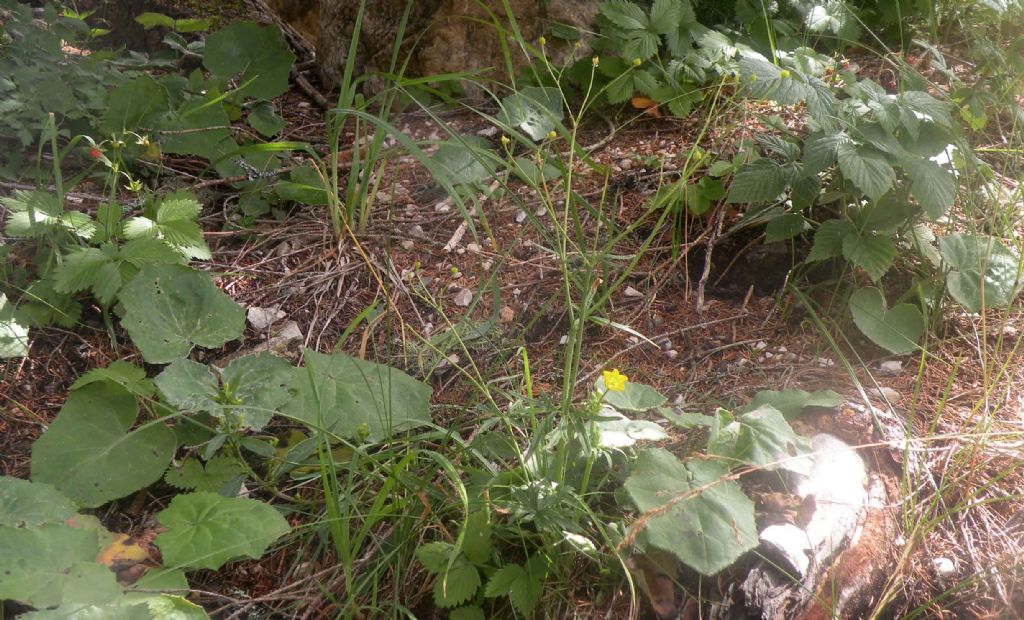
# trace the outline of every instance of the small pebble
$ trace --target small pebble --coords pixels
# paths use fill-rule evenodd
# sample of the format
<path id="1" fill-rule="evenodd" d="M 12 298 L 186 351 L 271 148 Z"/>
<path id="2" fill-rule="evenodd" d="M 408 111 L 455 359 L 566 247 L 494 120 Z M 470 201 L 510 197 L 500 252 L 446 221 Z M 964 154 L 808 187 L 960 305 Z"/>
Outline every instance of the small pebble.
<path id="1" fill-rule="evenodd" d="M 414 242 L 411 240 L 406 239 L 406 240 L 401 241 L 400 245 L 403 249 L 407 250 L 411 250 L 414 246 Z"/>
<path id="2" fill-rule="evenodd" d="M 471 252 L 478 253 L 481 251 L 481 247 L 479 244 L 475 243 L 468 243 L 465 249 Z"/>
<path id="3" fill-rule="evenodd" d="M 679 354 L 677 350 L 673 349 L 670 349 L 664 352 L 669 359 L 675 359 L 677 358 Z"/>
<path id="4" fill-rule="evenodd" d="M 515 222 L 520 224 L 524 222 L 527 217 L 527 212 L 521 209 L 516 212 L 515 218 Z"/>
<path id="5" fill-rule="evenodd" d="M 559 345 L 564 345 L 566 344 L 568 340 L 568 335 L 564 335 L 560 337 L 559 341 Z"/>
<path id="6" fill-rule="evenodd" d="M 644 294 L 631 286 L 627 286 L 624 290 L 624 295 L 627 297 L 643 297 Z"/>
<path id="7" fill-rule="evenodd" d="M 499 312 L 499 318 L 500 322 L 504 323 L 508 323 L 513 321 L 515 316 L 515 312 L 511 307 L 507 306 L 503 306 Z"/>
<path id="8" fill-rule="evenodd" d="M 482 266 L 483 270 L 488 271 L 492 268 L 493 264 L 493 261 L 489 260 L 487 260 L 482 263 L 481 264 L 481 268 Z"/>
<path id="9" fill-rule="evenodd" d="M 547 213 L 547 208 L 543 206 L 542 205 L 535 213 L 536 217 L 540 218 L 546 215 Z"/>
<path id="10" fill-rule="evenodd" d="M 932 559 L 932 566 L 935 573 L 938 577 L 947 578 L 954 576 L 956 570 L 954 562 L 948 558 L 942 557 Z"/>
<path id="11" fill-rule="evenodd" d="M 757 342 L 754 346 L 754 349 L 760 351 L 766 349 L 768 345 L 765 341 L 759 341 L 761 342 Z"/>
<path id="12" fill-rule="evenodd" d="M 626 158 L 628 159 L 623 159 L 618 162 L 618 167 L 624 170 L 630 170 L 633 166 L 633 160 Z"/>
<path id="13" fill-rule="evenodd" d="M 435 204 L 434 211 L 438 213 L 443 213 L 441 214 L 447 213 L 451 210 L 451 206 L 446 202 L 442 201 L 442 202 Z"/>
<path id="14" fill-rule="evenodd" d="M 895 360 L 889 360 L 880 363 L 878 366 L 878 370 L 880 374 L 889 375 L 899 375 L 903 370 L 901 361 Z"/>
<path id="15" fill-rule="evenodd" d="M 464 307 L 469 306 L 473 298 L 473 294 L 471 290 L 467 288 L 462 288 L 454 295 L 454 302 L 457 306 Z"/>

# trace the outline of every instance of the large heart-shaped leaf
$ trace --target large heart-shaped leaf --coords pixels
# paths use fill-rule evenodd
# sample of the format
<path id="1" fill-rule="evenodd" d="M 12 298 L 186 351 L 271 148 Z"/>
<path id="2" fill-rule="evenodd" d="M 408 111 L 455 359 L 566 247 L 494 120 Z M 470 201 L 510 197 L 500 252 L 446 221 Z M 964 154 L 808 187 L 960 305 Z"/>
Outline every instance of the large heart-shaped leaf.
<path id="1" fill-rule="evenodd" d="M 291 530 L 288 523 L 276 509 L 260 501 L 244 498 L 226 498 L 209 491 L 176 496 L 166 509 L 157 514 L 158 522 L 167 530 L 156 537 L 155 542 L 160 549 L 166 566 L 217 569 L 227 562 L 242 557 L 259 558 L 270 544 Z"/>
<path id="2" fill-rule="evenodd" d="M 925 320 L 919 308 L 910 304 L 902 303 L 890 309 L 886 308 L 884 296 L 878 288 L 867 287 L 854 292 L 849 301 L 849 306 L 855 324 L 871 341 L 895 354 L 907 353 L 916 349 L 919 341 L 926 329 Z"/>
<path id="3" fill-rule="evenodd" d="M 19 528 L 0 526 L 0 556 L 4 572 L 0 580 L 0 599 L 12 599 L 38 607 L 48 607 L 60 604 L 63 598 L 65 587 L 80 576 L 80 571 L 72 571 L 76 564 L 93 562 L 100 550 L 96 533 L 58 524 L 50 524 L 35 528 Z M 112 576 L 107 567 L 101 567 Z"/>
<path id="4" fill-rule="evenodd" d="M 186 356 L 194 346 L 217 347 L 242 335 L 245 318 L 243 309 L 217 288 L 206 274 L 179 265 L 152 265 L 146 267 L 121 290 L 120 298 L 124 311 L 122 323 L 148 363 L 167 363 Z"/>
<path id="5" fill-rule="evenodd" d="M 984 307 L 996 308 L 1008 306 L 1020 291 L 1022 285 L 1018 271 L 1019 258 L 994 237 L 954 234 L 939 238 L 939 249 L 943 260 L 951 270 L 947 279 L 948 290 L 955 300 L 972 312 L 978 312 Z"/>
<path id="6" fill-rule="evenodd" d="M 289 72 L 295 59 L 280 30 L 272 26 L 261 26 L 252 22 L 235 22 L 206 38 L 203 63 L 215 75 L 226 78 L 238 78 L 241 93 L 246 96 L 268 100 L 285 92 L 288 88 Z"/>
<path id="7" fill-rule="evenodd" d="M 136 420 L 137 408 L 135 396 L 116 383 L 99 381 L 72 391 L 61 412 L 32 447 L 31 473 L 33 481 L 49 483 L 84 507 L 95 507 L 142 489 L 160 478 L 171 459 L 176 448 L 175 433 L 162 423 L 150 423 L 130 431 Z"/>
<path id="8" fill-rule="evenodd" d="M 787 389 L 782 391 L 764 390 L 757 392 L 751 402 L 739 409 L 737 413 L 743 413 L 754 410 L 764 405 L 770 405 L 779 411 L 788 422 L 801 414 L 804 408 L 813 407 L 836 408 L 845 401 L 841 395 L 831 390 L 826 390 L 811 392 L 798 389 Z"/>
<path id="9" fill-rule="evenodd" d="M 809 473 L 809 462 L 805 459 L 787 460 L 809 451 L 809 441 L 794 432 L 780 411 L 769 405 L 763 405 L 755 409 L 735 416 L 722 409 L 717 410 L 708 445 L 708 453 L 721 457 L 734 464 L 749 464 L 771 470 L 778 467 L 805 474 Z"/>
<path id="10" fill-rule="evenodd" d="M 294 370 L 289 363 L 266 352 L 254 355 L 244 356 L 231 361 L 221 373 L 220 379 L 204 365 L 187 359 L 173 361 L 155 380 L 166 400 L 180 410 L 192 412 L 205 412 L 228 421 L 232 427 L 260 430 L 268 423 L 275 410 L 291 398 L 289 389 L 293 381 Z"/>
<path id="11" fill-rule="evenodd" d="M 126 130 L 135 130 L 142 125 L 144 119 L 157 112 L 167 110 L 169 106 L 167 90 L 146 73 L 133 79 L 124 82 L 110 92 L 107 99 L 104 116 L 99 125 L 100 132 L 104 134 L 118 134 Z"/>
<path id="12" fill-rule="evenodd" d="M 538 141 L 544 138 L 557 124 L 563 118 L 562 99 L 560 91 L 556 88 L 546 87 L 526 87 L 502 100 L 499 118 L 504 125 L 518 129 L 527 134 L 533 140 Z"/>
<path id="13" fill-rule="evenodd" d="M 62 523 L 77 512 L 77 508 L 73 502 L 49 484 L 31 482 L 3 475 L 0 479 L 0 526 L 32 527 L 48 523 Z"/>
<path id="14" fill-rule="evenodd" d="M 754 505 L 736 482 L 722 479 L 729 474 L 726 465 L 715 462 L 697 460 L 681 463 L 668 451 L 659 448 L 641 451 L 631 474 L 623 485 L 637 508 L 644 513 L 658 509 L 665 509 L 664 513 L 648 518 L 645 527 L 650 545 L 674 553 L 681 561 L 704 575 L 712 575 L 728 567 L 745 552 L 755 547 L 759 543 L 754 521 Z"/>
<path id="15" fill-rule="evenodd" d="M 349 437 L 364 436 L 372 440 L 379 440 L 429 422 L 429 399 L 432 391 L 430 387 L 394 368 L 353 358 L 343 354 L 325 355 L 307 349 L 304 354 L 305 368 L 296 372 L 295 382 L 296 396 L 282 411 L 314 427 Z"/>
<path id="16" fill-rule="evenodd" d="M 436 173 L 441 175 L 445 181 L 453 185 L 470 184 L 482 181 L 493 174 L 500 162 L 485 140 L 472 136 L 464 136 L 459 139 L 451 139 L 440 144 L 432 158 L 433 163 L 437 164 Z"/>

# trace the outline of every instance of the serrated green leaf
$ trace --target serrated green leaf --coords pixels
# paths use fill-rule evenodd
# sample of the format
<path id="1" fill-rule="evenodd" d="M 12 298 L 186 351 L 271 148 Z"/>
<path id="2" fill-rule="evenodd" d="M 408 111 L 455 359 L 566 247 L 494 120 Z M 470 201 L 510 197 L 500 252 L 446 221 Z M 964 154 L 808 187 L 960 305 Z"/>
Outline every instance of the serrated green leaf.
<path id="1" fill-rule="evenodd" d="M 244 328 L 244 311 L 211 282 L 208 275 L 177 265 L 151 265 L 143 268 L 122 290 L 119 297 L 124 309 L 122 323 L 148 363 L 167 363 L 188 355 L 194 346 L 217 347 L 240 336 Z"/>
<path id="2" fill-rule="evenodd" d="M 628 30 L 647 29 L 650 23 L 648 17 L 640 7 L 635 3 L 628 0 L 609 0 L 598 5 L 600 13 L 615 25 L 623 29 Z"/>
<path id="3" fill-rule="evenodd" d="M 240 95 L 268 100 L 287 91 L 289 83 L 289 72 L 295 59 L 280 30 L 272 26 L 261 26 L 252 22 L 234 22 L 206 38 L 203 60 L 204 66 L 217 76 L 230 79 L 237 78 L 237 82 L 242 86 L 239 90 Z"/>
<path id="4" fill-rule="evenodd" d="M 493 598 L 506 595 L 510 593 L 515 585 L 526 578 L 526 571 L 520 564 L 510 563 L 496 570 L 487 581 L 484 594 L 488 598 Z"/>
<path id="5" fill-rule="evenodd" d="M 649 517 L 645 526 L 649 544 L 674 554 L 685 564 L 705 575 L 713 575 L 729 566 L 744 553 L 759 544 L 754 519 L 754 506 L 736 482 L 723 480 L 729 469 L 720 463 L 696 460 L 682 464 L 668 451 L 661 449 L 642 450 L 624 487 L 639 510 L 644 514 L 657 509 L 666 512 Z"/>
<path id="6" fill-rule="evenodd" d="M 942 127 L 952 127 L 952 112 L 953 107 L 950 103 L 941 101 L 922 91 L 906 91 L 898 95 L 898 101 L 912 110 L 924 115 L 933 122 Z"/>
<path id="7" fill-rule="evenodd" d="M 417 559 L 431 574 L 437 574 L 445 569 L 454 550 L 454 546 L 449 543 L 438 541 L 434 541 L 425 544 L 418 547 L 415 553 Z"/>
<path id="8" fill-rule="evenodd" d="M 365 433 L 370 440 L 379 440 L 429 422 L 429 400 L 432 389 L 401 371 L 382 365 L 353 358 L 343 354 L 325 355 L 307 349 L 304 353 L 305 367 L 295 373 L 295 396 L 282 411 L 298 420 L 313 426 L 348 437 L 355 437 Z"/>
<path id="9" fill-rule="evenodd" d="M 896 255 L 896 248 L 890 236 L 869 233 L 863 234 L 857 233 L 844 236 L 842 243 L 842 253 L 845 258 L 858 267 L 862 268 L 874 282 L 878 281 L 889 269 Z"/>
<path id="10" fill-rule="evenodd" d="M 971 312 L 977 312 L 984 308 L 999 308 L 1009 306 L 1021 290 L 1022 283 L 1018 274 L 1019 258 L 994 237 L 954 234 L 939 238 L 938 244 L 943 261 L 951 270 L 947 277 L 947 287 L 952 297 Z"/>
<path id="11" fill-rule="evenodd" d="M 73 293 L 93 287 L 97 282 L 97 277 L 103 267 L 114 261 L 112 256 L 98 248 L 83 247 L 74 249 L 65 256 L 54 272 L 54 290 L 65 293 Z"/>
<path id="12" fill-rule="evenodd" d="M 481 584 L 480 572 L 462 555 L 458 555 L 450 567 L 443 568 L 441 572 L 437 574 L 433 590 L 435 603 L 441 607 L 448 608 L 460 605 L 471 599 L 477 592 Z"/>
<path id="13" fill-rule="evenodd" d="M 846 219 L 832 219 L 822 223 L 816 232 L 811 250 L 806 259 L 807 262 L 815 262 L 837 257 L 842 254 L 844 239 L 849 236 L 858 234 L 856 226 L 850 221 Z"/>
<path id="14" fill-rule="evenodd" d="M 3 559 L 4 575 L 0 582 L 0 599 L 10 599 L 41 608 L 59 605 L 62 601 L 65 588 L 71 578 L 72 568 L 77 564 L 94 562 L 100 548 L 96 533 L 57 524 L 47 524 L 37 528 L 19 528 L 0 526 L 0 555 Z"/>
<path id="15" fill-rule="evenodd" d="M 845 177 L 849 179 L 872 200 L 878 200 L 891 189 L 896 179 L 895 172 L 883 154 L 872 148 L 864 146 L 857 146 L 848 142 L 843 142 L 837 146 L 837 157 L 840 169 Z"/>
<path id="16" fill-rule="evenodd" d="M 32 447 L 31 471 L 33 481 L 51 484 L 84 507 L 95 507 L 141 489 L 160 479 L 176 448 L 174 432 L 161 423 L 150 423 L 131 431 L 138 413 L 135 396 L 120 385 L 104 381 L 89 384 L 72 391 L 57 417 Z"/>
<path id="17" fill-rule="evenodd" d="M 658 34 L 667 35 L 678 31 L 684 16 L 682 0 L 655 0 L 651 6 L 649 22 L 652 31 Z"/>
<path id="18" fill-rule="evenodd" d="M 809 452 L 810 445 L 807 439 L 796 434 L 790 426 L 781 412 L 771 405 L 765 404 L 735 416 L 729 415 L 716 415 L 716 420 L 711 429 L 711 435 L 708 442 L 708 453 L 721 457 L 731 464 L 748 464 L 770 470 L 780 468 L 808 475 L 810 463 L 806 459 L 786 460 Z"/>
<path id="19" fill-rule="evenodd" d="M 918 348 L 918 342 L 926 330 L 925 320 L 919 309 L 911 304 L 900 304 L 890 309 L 886 308 L 884 296 L 878 288 L 867 287 L 858 290 L 851 297 L 849 303 L 851 314 L 857 327 L 874 343 L 895 354 L 902 354 L 910 352 Z"/>
<path id="20" fill-rule="evenodd" d="M 78 378 L 72 385 L 70 389 L 75 390 L 96 382 L 107 381 L 115 383 L 121 386 L 129 392 L 139 397 L 148 398 L 154 394 L 155 388 L 152 381 L 146 377 L 146 370 L 123 360 L 116 360 L 106 367 L 95 368 L 88 371 Z"/>
<path id="21" fill-rule="evenodd" d="M 766 159 L 762 159 L 742 166 L 735 174 L 730 185 L 727 202 L 732 203 L 761 203 L 770 201 L 778 197 L 786 188 L 786 176 L 782 168 L 776 163 Z"/>
<path id="22" fill-rule="evenodd" d="M 924 210 L 929 219 L 933 221 L 937 220 L 944 216 L 949 208 L 953 204 L 956 194 L 956 182 L 952 172 L 946 170 L 931 160 L 911 160 L 904 163 L 904 169 L 912 181 L 911 191 L 914 197 Z"/>
<path id="23" fill-rule="evenodd" d="M 126 238 L 131 239 L 151 238 L 160 240 L 186 257 L 207 261 L 211 256 L 210 250 L 203 239 L 201 230 L 196 220 L 203 206 L 193 198 L 176 198 L 162 201 L 158 207 L 155 220 L 145 217 L 133 217 L 124 224 L 124 233 Z"/>
<path id="24" fill-rule="evenodd" d="M 212 492 L 199 492 L 175 497 L 166 509 L 157 514 L 157 520 L 167 530 L 156 537 L 155 542 L 160 549 L 166 566 L 217 569 L 232 560 L 244 557 L 259 558 L 272 543 L 290 531 L 289 525 L 277 510 L 265 503 L 247 498 L 226 498 Z"/>
<path id="25" fill-rule="evenodd" d="M 29 349 L 28 334 L 30 329 L 15 318 L 13 304 L 9 303 L 5 294 L 0 293 L 0 358 L 24 357 L 28 355 Z"/>
<path id="26" fill-rule="evenodd" d="M 810 227 L 803 216 L 797 213 L 786 213 L 772 219 L 767 225 L 765 230 L 766 234 L 765 239 L 765 243 L 772 243 L 790 239 L 802 233 Z"/>
<path id="27" fill-rule="evenodd" d="M 0 526 L 8 526 L 21 528 L 38 526 L 49 523 L 62 523 L 77 512 L 77 506 L 69 499 L 50 484 L 31 482 L 8 476 L 0 476 Z"/>

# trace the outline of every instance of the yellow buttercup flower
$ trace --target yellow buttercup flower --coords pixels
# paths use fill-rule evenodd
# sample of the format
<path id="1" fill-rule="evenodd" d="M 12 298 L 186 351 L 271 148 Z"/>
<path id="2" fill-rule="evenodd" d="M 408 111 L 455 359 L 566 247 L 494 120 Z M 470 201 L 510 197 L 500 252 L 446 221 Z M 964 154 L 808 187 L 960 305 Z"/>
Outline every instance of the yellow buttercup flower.
<path id="1" fill-rule="evenodd" d="M 626 383 L 628 382 L 628 376 L 620 373 L 618 369 L 614 369 L 603 371 L 602 375 L 604 380 L 605 386 L 608 391 L 614 391 L 619 392 L 625 390 Z"/>

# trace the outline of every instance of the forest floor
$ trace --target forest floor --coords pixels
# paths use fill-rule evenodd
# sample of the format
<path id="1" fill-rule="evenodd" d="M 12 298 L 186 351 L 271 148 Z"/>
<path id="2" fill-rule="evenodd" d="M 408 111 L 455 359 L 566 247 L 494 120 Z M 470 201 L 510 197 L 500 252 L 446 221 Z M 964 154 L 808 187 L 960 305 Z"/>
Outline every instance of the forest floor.
<path id="1" fill-rule="evenodd" d="M 846 421 L 843 412 L 810 416 L 796 424 L 801 433 L 830 432 L 859 447 L 888 490 L 884 527 L 869 529 L 854 546 L 875 549 L 870 568 L 887 574 L 881 586 L 897 588 L 893 617 L 916 611 L 929 618 L 1014 617 L 1024 605 L 1020 576 L 1014 569 L 1021 552 L 1020 517 L 1007 502 L 986 506 L 988 498 L 1020 495 L 1024 480 L 1013 464 L 1021 447 L 990 437 L 1020 431 L 1024 401 L 1024 365 L 1015 362 L 1024 316 L 1019 307 L 992 316 L 949 315 L 939 327 L 926 358 L 893 358 L 837 325 L 838 350 L 831 348 L 797 299 L 786 288 L 788 274 L 807 247 L 763 244 L 760 234 L 735 226 L 742 214 L 722 206 L 705 217 L 682 217 L 649 247 L 641 247 L 648 230 L 619 240 L 617 256 L 642 255 L 634 270 L 606 306 L 607 325 L 587 328 L 576 391 L 583 397 L 604 368 L 616 367 L 633 380 L 650 384 L 688 411 L 706 413 L 747 403 L 759 389 L 835 390 L 850 402 L 891 409 L 905 420 L 909 412 L 942 412 L 906 420 L 927 443 L 922 453 L 940 492 L 933 500 L 965 508 L 931 528 L 907 530 L 914 520 L 901 500 L 902 453 L 862 421 Z M 214 254 L 207 266 L 225 292 L 243 306 L 281 310 L 277 324 L 261 331 L 249 325 L 244 341 L 208 354 L 212 360 L 260 345 L 293 320 L 300 335 L 285 353 L 297 360 L 302 346 L 321 351 L 334 349 L 392 364 L 434 386 L 434 422 L 473 431 L 475 390 L 457 369 L 473 364 L 484 377 L 504 377 L 527 352 L 537 395 L 557 398 L 562 382 L 562 340 L 567 328 L 561 264 L 540 233 L 564 214 L 540 209 L 527 212 L 506 196 L 485 198 L 482 216 L 467 220 L 416 162 L 398 156 L 387 169 L 365 232 L 336 238 L 324 209 L 297 205 L 285 217 L 260 219 L 245 227 L 238 226 L 234 198 L 226 185 L 202 187 L 204 235 Z M 30 356 L 14 363 L 0 391 L 19 404 L 0 415 L 0 474 L 27 478 L 31 445 L 60 408 L 71 384 L 85 371 L 121 359 L 142 362 L 110 339 L 95 307 L 74 332 L 51 328 L 36 333 Z M 580 164 L 577 192 L 600 200 L 616 223 L 634 222 L 663 180 L 682 167 L 697 131 L 688 119 L 656 118 L 632 110 L 605 123 L 596 118 L 580 136 L 582 145 L 597 145 L 590 156 L 609 172 L 606 177 Z M 330 617 L 329 598 L 294 574 L 282 583 L 283 567 L 297 565 L 296 549 L 282 548 L 259 561 L 246 561 L 201 577 L 194 598 L 223 618 L 258 608 L 277 618 L 300 602 L 305 617 Z M 297 88 L 275 102 L 288 123 L 280 138 L 324 145 L 323 113 Z M 103 521 L 137 534 L 152 529 L 152 513 L 166 501 L 158 485 L 111 506 Z M 751 117 L 718 119 L 702 146 L 717 153 L 760 130 Z M 394 125 L 416 140 L 438 139 L 445 134 L 424 111 L 395 118 Z M 452 131 L 462 134 L 488 133 L 478 115 L 439 108 L 435 113 Z M 797 518 L 792 501 L 757 494 L 759 523 Z M 584 583 L 576 596 L 582 616 L 619 617 L 626 605 L 624 595 L 592 610 Z M 167 157 L 165 173 L 185 190 L 203 183 L 188 176 L 192 161 Z M 979 357 L 1008 360 L 996 386 L 975 363 Z M 349 333 L 346 328 L 373 303 L 387 309 Z M 966 579 L 951 600 L 936 599 L 957 575 Z M 433 340 L 445 356 L 426 350 L 412 334 Z M 528 204 L 541 204 L 526 188 L 512 186 Z M 695 438 L 679 432 L 668 445 L 685 446 Z M 951 561 L 956 576 L 936 570 L 940 558 Z M 724 589 L 736 575 L 728 571 L 712 588 Z M 970 467 L 950 467 L 966 453 L 971 453 Z M 458 326 L 461 338 L 442 338 Z M 851 373 L 841 359 L 858 360 Z"/>

